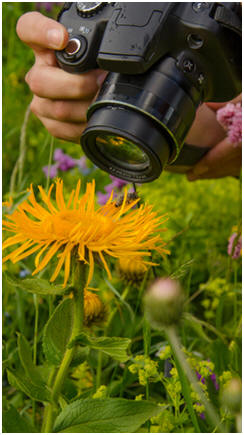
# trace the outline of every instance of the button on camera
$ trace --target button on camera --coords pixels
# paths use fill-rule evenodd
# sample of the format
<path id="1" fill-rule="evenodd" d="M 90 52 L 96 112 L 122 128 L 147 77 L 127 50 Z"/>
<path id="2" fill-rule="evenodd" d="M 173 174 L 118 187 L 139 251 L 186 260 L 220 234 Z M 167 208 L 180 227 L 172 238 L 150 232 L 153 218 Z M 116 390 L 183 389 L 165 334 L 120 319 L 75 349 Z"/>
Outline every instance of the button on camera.
<path id="1" fill-rule="evenodd" d="M 85 52 L 87 47 L 87 43 L 85 38 L 81 36 L 77 37 L 75 37 L 70 39 L 65 49 L 64 50 L 65 57 L 71 59 L 77 59 L 81 57 Z"/>
<path id="2" fill-rule="evenodd" d="M 193 62 L 189 59 L 185 59 L 183 62 L 183 71 L 186 73 L 191 73 L 194 69 L 195 66 Z"/>

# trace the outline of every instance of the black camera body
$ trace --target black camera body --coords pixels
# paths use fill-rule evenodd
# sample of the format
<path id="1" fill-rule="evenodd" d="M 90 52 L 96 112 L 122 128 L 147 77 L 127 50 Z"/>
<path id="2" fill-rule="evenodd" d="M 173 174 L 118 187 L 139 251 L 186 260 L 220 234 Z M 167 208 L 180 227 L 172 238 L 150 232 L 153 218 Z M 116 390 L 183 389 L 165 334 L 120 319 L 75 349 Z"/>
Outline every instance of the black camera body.
<path id="1" fill-rule="evenodd" d="M 184 161 L 185 145 L 180 153 L 186 136 L 193 122 L 197 108 L 203 101 L 221 102 L 230 100 L 241 92 L 241 9 L 239 3 L 213 3 L 201 2 L 193 3 L 155 2 L 95 3 L 65 3 L 58 19 L 68 30 L 71 39 L 65 49 L 56 53 L 59 65 L 68 72 L 78 74 L 91 69 L 99 68 L 110 71 L 95 102 L 88 109 L 88 125 L 81 139 L 83 150 L 95 164 L 113 175 L 131 181 L 146 182 L 151 181 L 159 176 L 164 166 L 180 160 L 180 164 L 193 164 L 207 149 L 192 149 Z"/>

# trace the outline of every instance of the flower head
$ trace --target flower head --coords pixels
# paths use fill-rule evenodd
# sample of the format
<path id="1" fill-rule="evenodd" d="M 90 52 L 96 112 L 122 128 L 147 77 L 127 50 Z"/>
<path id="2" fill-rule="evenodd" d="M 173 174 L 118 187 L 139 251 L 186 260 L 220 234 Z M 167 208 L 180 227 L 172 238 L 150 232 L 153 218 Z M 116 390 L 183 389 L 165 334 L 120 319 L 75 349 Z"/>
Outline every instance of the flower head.
<path id="1" fill-rule="evenodd" d="M 13 236 L 6 239 L 3 245 L 3 250 L 16 244 L 21 245 L 5 257 L 4 261 L 10 260 L 15 263 L 36 252 L 34 275 L 44 269 L 51 259 L 56 256 L 57 265 L 49 281 L 53 282 L 64 266 L 64 287 L 67 283 L 70 273 L 71 256 L 75 256 L 76 260 L 86 263 L 89 267 L 87 282 L 87 287 L 93 278 L 94 267 L 94 259 L 98 259 L 105 269 L 110 279 L 111 275 L 106 257 L 122 258 L 126 257 L 132 259 L 136 256 L 145 257 L 151 256 L 151 250 L 155 250 L 162 255 L 170 252 L 163 248 L 165 244 L 161 238 L 159 227 L 166 220 L 156 214 L 149 205 L 142 205 L 138 208 L 131 210 L 138 201 L 138 199 L 128 204 L 126 200 L 126 192 L 122 205 L 118 208 L 113 201 L 113 192 L 104 207 L 95 209 L 95 182 L 88 183 L 85 194 L 79 199 L 80 187 L 80 180 L 77 184 L 76 189 L 72 191 L 68 200 L 64 200 L 62 180 L 56 180 L 56 202 L 51 200 L 51 195 L 54 185 L 52 184 L 47 194 L 40 185 L 39 190 L 42 201 L 38 202 L 31 186 L 28 199 L 21 203 L 7 219 L 3 221 L 3 229 L 13 232 Z M 149 263 L 144 259 L 144 264 Z"/>
<path id="2" fill-rule="evenodd" d="M 48 165 L 43 167 L 42 169 L 44 173 L 46 176 L 47 177 L 49 176 L 51 179 L 56 177 L 58 172 L 58 164 L 54 164 L 52 165 Z"/>
<path id="3" fill-rule="evenodd" d="M 63 152 L 62 149 L 57 148 L 54 152 L 54 159 L 58 164 L 59 169 L 62 171 L 66 171 L 73 168 L 76 164 L 76 161 L 71 157 Z"/>
<path id="4" fill-rule="evenodd" d="M 227 248 L 228 254 L 228 255 L 235 259 L 239 258 L 241 256 L 242 246 L 242 239 L 241 235 L 237 236 L 239 235 L 235 232 L 230 236 L 228 244 L 228 250 Z M 238 237 L 238 239 L 236 238 Z"/>
<path id="5" fill-rule="evenodd" d="M 143 279 L 144 276 L 148 269 L 149 263 L 145 264 L 143 258 L 140 256 L 135 256 L 133 259 L 124 257 L 119 259 L 117 266 L 118 271 L 121 278 L 127 282 L 131 282 L 135 284 L 140 283 Z M 153 263 L 150 264 L 157 267 L 157 264 Z"/>
<path id="6" fill-rule="evenodd" d="M 220 124 L 227 130 L 227 135 L 230 143 L 234 144 L 238 144 L 242 139 L 242 108 L 240 103 L 235 104 L 231 103 L 227 103 L 225 106 L 217 111 L 217 119 Z"/>
<path id="7" fill-rule="evenodd" d="M 105 318 L 106 312 L 105 307 L 101 300 L 100 300 L 99 296 L 87 290 L 85 290 L 84 295 L 84 323 L 86 326 L 90 326 L 91 324 L 98 323 L 104 320 Z"/>
<path id="8" fill-rule="evenodd" d="M 144 297 L 145 313 L 148 320 L 152 327 L 156 329 L 161 329 L 167 326 L 170 326 L 177 323 L 180 319 L 182 313 L 184 298 L 183 292 L 179 282 L 176 280 L 169 278 L 157 278 L 149 287 Z"/>

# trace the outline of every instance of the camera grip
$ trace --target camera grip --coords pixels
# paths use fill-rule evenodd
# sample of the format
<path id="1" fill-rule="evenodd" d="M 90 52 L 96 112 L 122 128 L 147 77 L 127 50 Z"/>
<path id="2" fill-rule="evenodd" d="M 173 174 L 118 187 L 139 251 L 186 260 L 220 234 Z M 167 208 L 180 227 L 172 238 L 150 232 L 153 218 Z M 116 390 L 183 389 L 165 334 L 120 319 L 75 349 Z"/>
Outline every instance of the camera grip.
<path id="1" fill-rule="evenodd" d="M 178 157 L 169 167 L 174 166 L 194 166 L 210 149 L 210 147 L 202 147 L 186 144 L 185 143 Z"/>

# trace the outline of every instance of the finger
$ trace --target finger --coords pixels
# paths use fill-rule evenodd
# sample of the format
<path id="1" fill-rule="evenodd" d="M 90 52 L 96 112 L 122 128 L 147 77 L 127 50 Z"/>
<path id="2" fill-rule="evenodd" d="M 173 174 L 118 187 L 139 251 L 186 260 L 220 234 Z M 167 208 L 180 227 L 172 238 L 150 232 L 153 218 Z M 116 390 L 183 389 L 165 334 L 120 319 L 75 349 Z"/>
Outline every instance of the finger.
<path id="1" fill-rule="evenodd" d="M 43 117 L 40 117 L 39 119 L 52 136 L 67 141 L 78 143 L 80 143 L 80 138 L 83 132 L 86 127 L 86 123 L 81 124 L 64 122 L 56 121 Z"/>
<path id="2" fill-rule="evenodd" d="M 63 122 L 75 123 L 79 123 L 86 122 L 87 118 L 86 115 L 88 108 L 90 104 L 90 101 L 51 100 L 34 96 L 30 107 L 33 113 L 38 117 L 42 117 Z"/>
<path id="3" fill-rule="evenodd" d="M 203 103 L 198 109 L 195 117 L 194 122 L 186 138 L 186 143 L 204 147 L 212 147 L 218 143 L 226 137 L 226 133 L 220 124 L 216 120 L 216 114 L 211 110 Z M 205 134 L 207 130 L 208 134 Z"/>
<path id="4" fill-rule="evenodd" d="M 233 99 L 227 102 L 217 103 L 212 102 L 204 103 L 215 112 L 226 105 L 228 103 L 230 103 L 235 104 L 242 101 L 242 94 L 239 95 Z"/>
<path id="5" fill-rule="evenodd" d="M 228 175 L 238 175 L 241 167 L 241 146 L 235 146 L 229 143 L 228 139 L 226 138 L 214 147 L 196 164 L 192 170 L 188 172 L 187 176 L 190 181 L 193 181 L 200 178 L 215 178 Z"/>
<path id="6" fill-rule="evenodd" d="M 237 162 L 235 158 L 232 158 L 220 166 L 216 169 L 211 169 L 206 173 L 196 178 L 192 178 L 187 173 L 187 177 L 189 181 L 194 181 L 206 179 L 213 179 L 222 178 L 227 176 L 231 176 L 238 177 L 240 174 L 241 168 L 238 161 Z"/>
<path id="7" fill-rule="evenodd" d="M 100 73 L 99 70 L 95 70 L 78 75 L 74 74 L 70 74 L 57 67 L 35 65 L 28 73 L 25 78 L 32 92 L 39 97 L 53 99 L 87 99 L 94 96 L 98 89 L 97 79 Z"/>
<path id="8" fill-rule="evenodd" d="M 69 36 L 67 31 L 65 27 L 56 21 L 52 19 L 48 18 L 44 16 L 38 12 L 28 12 L 20 17 L 17 23 L 16 31 L 20 39 L 32 48 L 37 51 L 41 51 L 44 49 L 56 49 L 60 50 L 64 48 L 67 44 Z"/>

